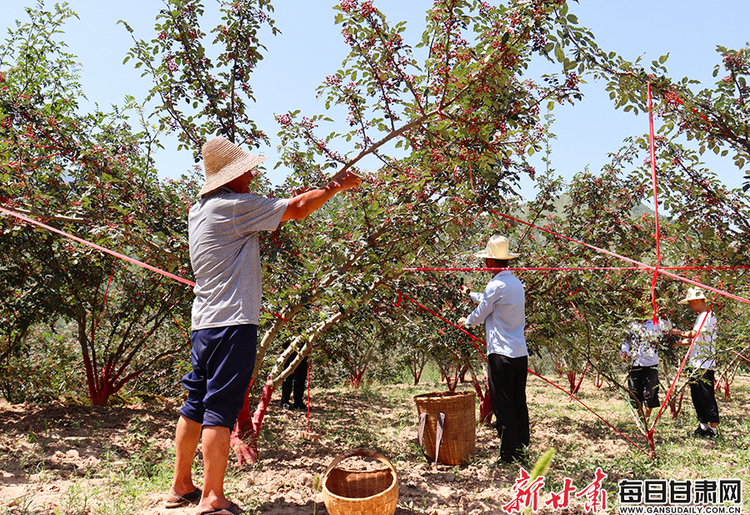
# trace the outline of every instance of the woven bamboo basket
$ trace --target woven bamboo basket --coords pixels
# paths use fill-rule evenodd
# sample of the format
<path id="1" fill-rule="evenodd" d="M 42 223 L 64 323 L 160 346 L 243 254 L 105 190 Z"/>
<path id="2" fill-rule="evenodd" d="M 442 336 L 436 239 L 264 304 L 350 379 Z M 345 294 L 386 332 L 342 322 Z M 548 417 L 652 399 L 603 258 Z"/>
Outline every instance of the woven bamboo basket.
<path id="1" fill-rule="evenodd" d="M 364 449 L 354 449 L 336 457 L 328 467 L 321 481 L 323 498 L 327 510 L 330 515 L 394 515 L 399 495 L 397 473 L 395 468 L 390 461 L 378 452 Z M 385 467 L 373 470 L 361 471 L 349 470 L 337 467 L 343 460 L 357 456 L 371 458 L 381 462 Z"/>
<path id="2" fill-rule="evenodd" d="M 414 397 L 420 419 L 419 426 L 419 442 L 429 462 L 451 465 L 465 464 L 475 453 L 476 441 L 476 427 L 475 396 L 473 392 L 440 392 L 419 395 Z"/>

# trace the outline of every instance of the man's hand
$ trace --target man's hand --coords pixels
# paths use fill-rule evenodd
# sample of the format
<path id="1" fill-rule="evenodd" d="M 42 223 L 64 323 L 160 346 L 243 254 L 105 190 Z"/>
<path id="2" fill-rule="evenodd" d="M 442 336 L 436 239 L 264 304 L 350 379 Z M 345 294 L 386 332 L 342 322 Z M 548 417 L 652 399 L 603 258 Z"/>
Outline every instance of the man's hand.
<path id="1" fill-rule="evenodd" d="M 469 295 L 471 293 L 471 289 L 467 286 L 466 285 L 462 285 L 460 289 L 461 293 L 465 295 Z"/>
<path id="2" fill-rule="evenodd" d="M 328 183 L 343 190 L 356 188 L 362 183 L 361 177 L 347 170 L 344 174 Z"/>
<path id="3" fill-rule="evenodd" d="M 457 324 L 459 327 L 464 328 L 466 327 L 466 323 L 467 319 L 466 317 L 462 317 L 458 319 Z"/>
<path id="4" fill-rule="evenodd" d="M 292 191 L 292 197 L 296 197 L 311 190 L 310 189 L 309 187 L 301 187 Z"/>
<path id="5" fill-rule="evenodd" d="M 344 190 L 358 187 L 361 183 L 361 179 L 358 175 L 347 171 L 336 178 L 328 182 L 325 186 L 304 192 L 300 189 L 295 191 L 295 195 L 288 202 L 287 207 L 281 219 L 282 222 L 293 219 L 302 219 L 320 208 L 332 197 L 337 193 Z"/>

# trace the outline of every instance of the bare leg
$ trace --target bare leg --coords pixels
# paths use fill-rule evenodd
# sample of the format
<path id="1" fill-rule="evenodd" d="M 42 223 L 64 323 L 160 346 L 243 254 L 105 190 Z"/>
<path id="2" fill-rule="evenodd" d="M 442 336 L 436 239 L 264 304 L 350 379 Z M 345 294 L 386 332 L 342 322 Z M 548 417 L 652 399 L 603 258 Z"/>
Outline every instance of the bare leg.
<path id="1" fill-rule="evenodd" d="M 177 425 L 175 440 L 176 454 L 173 484 L 172 485 L 172 492 L 180 496 L 193 492 L 196 488 L 192 480 L 192 465 L 201 433 L 201 424 L 191 420 L 181 415 Z"/>
<path id="2" fill-rule="evenodd" d="M 205 426 L 203 430 L 203 439 L 204 479 L 203 495 L 198 509 L 223 508 L 229 507 L 230 503 L 225 497 L 223 487 L 225 474 L 227 466 L 230 447 L 230 429 L 218 426 Z"/>

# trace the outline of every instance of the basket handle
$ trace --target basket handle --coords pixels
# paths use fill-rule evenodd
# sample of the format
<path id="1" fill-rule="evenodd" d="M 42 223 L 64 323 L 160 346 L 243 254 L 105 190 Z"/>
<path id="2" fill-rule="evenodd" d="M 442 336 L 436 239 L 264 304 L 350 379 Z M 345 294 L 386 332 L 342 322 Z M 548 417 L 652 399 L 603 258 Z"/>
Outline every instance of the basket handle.
<path id="1" fill-rule="evenodd" d="M 374 459 L 379 461 L 388 467 L 393 473 L 396 478 L 397 476 L 397 472 L 393 464 L 379 452 L 362 448 L 356 448 L 345 452 L 336 457 L 329 465 L 321 479 L 321 483 L 334 468 L 345 459 L 356 456 L 360 456 Z"/>
<path id="2" fill-rule="evenodd" d="M 441 444 L 444 431 L 444 426 L 446 415 L 442 412 L 437 413 L 436 428 L 436 442 L 435 457 L 434 461 L 429 458 L 424 449 L 424 432 L 428 414 L 424 411 L 420 416 L 418 431 L 418 444 L 428 462 L 436 464 L 438 461 Z"/>

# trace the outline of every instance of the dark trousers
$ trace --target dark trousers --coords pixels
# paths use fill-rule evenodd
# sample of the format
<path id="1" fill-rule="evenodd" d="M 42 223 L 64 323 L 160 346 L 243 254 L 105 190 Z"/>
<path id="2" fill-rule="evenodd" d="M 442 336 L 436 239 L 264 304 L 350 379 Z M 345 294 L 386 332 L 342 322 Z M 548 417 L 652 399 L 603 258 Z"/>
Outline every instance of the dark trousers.
<path id="1" fill-rule="evenodd" d="M 303 406 L 308 369 L 308 360 L 306 356 L 304 359 L 290 376 L 282 383 L 282 389 L 281 402 L 289 402 L 290 398 L 293 392 L 293 406 L 298 407 Z M 288 368 L 295 356 L 292 356 L 284 366 Z"/>
<path id="2" fill-rule="evenodd" d="M 715 380 L 715 375 L 714 370 L 708 369 L 705 370 L 697 369 L 691 372 L 690 385 L 691 396 L 696 412 L 699 421 L 705 423 L 719 423 L 718 405 L 715 396 L 715 390 L 714 386 Z"/>
<path id="3" fill-rule="evenodd" d="M 506 356 L 495 354 L 488 354 L 488 380 L 492 407 L 497 421 L 496 426 L 501 443 L 500 452 L 500 458 L 507 462 L 524 457 L 524 451 L 530 441 L 529 418 L 526 397 L 526 390 L 528 357 L 511 358 Z"/>
<path id="4" fill-rule="evenodd" d="M 630 371 L 628 378 L 628 387 L 631 394 L 643 405 L 648 408 L 660 407 L 659 396 L 659 383 L 658 370 L 656 366 L 646 367 L 633 366 Z"/>

